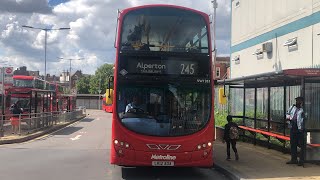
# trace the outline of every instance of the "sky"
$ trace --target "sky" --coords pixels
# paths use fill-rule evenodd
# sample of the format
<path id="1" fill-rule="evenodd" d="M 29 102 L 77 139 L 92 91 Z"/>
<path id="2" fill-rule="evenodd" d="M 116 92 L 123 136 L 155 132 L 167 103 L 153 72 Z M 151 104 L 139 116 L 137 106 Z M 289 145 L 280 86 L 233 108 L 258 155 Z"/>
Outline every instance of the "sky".
<path id="1" fill-rule="evenodd" d="M 22 66 L 27 66 L 28 70 L 39 70 L 40 74 L 44 74 L 45 65 L 44 56 L 44 44 L 45 34 L 43 30 L 24 28 L 21 26 L 26 25 L 38 28 L 70 28 L 70 30 L 52 31 L 48 31 L 47 35 L 47 73 L 58 75 L 65 70 L 69 70 L 70 66 L 70 61 L 66 59 L 83 59 L 81 60 L 72 60 L 72 72 L 79 70 L 86 74 L 94 74 L 97 68 L 106 63 L 114 63 L 115 57 L 114 39 L 116 26 L 117 10 L 141 5 L 152 4 L 170 4 L 188 7 L 202 11 L 208 14 L 213 13 L 211 0 L 0 0 L 0 66 L 13 66 L 15 69 Z M 217 37 L 216 39 L 218 56 L 229 56 L 230 50 L 230 0 L 218 0 L 217 19 Z"/>

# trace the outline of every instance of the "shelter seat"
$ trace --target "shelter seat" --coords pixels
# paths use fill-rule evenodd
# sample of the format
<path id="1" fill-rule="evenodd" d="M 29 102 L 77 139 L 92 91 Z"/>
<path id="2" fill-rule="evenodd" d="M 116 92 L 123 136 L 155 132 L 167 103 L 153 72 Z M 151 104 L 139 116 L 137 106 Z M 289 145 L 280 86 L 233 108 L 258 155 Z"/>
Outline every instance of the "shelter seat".
<path id="1" fill-rule="evenodd" d="M 309 146 L 314 147 L 320 147 L 320 144 L 308 144 Z"/>
<path id="2" fill-rule="evenodd" d="M 274 133 L 265 131 L 258 129 L 256 129 L 244 126 L 238 126 L 239 128 L 249 131 L 262 134 L 263 135 L 274 137 L 278 139 L 289 141 L 290 141 L 290 137 Z"/>

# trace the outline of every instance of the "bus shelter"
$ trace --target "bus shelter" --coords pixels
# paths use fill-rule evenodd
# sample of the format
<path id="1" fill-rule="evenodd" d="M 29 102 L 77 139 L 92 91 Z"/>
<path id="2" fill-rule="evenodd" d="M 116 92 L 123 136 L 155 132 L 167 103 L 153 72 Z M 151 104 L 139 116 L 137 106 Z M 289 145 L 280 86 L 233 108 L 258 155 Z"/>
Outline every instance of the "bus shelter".
<path id="1" fill-rule="evenodd" d="M 50 90 L 30 89 L 13 88 L 11 89 L 10 89 L 9 93 L 11 104 L 13 103 L 17 103 L 20 108 L 23 108 L 24 113 L 31 113 L 35 114 L 36 113 L 51 112 L 54 105 L 53 98 L 55 96 L 55 92 Z"/>
<path id="2" fill-rule="evenodd" d="M 223 85 L 228 105 L 228 114 L 232 116 L 234 120 L 240 125 L 239 127 L 244 130 L 242 136 L 246 139 L 252 140 L 253 144 L 261 144 L 276 148 L 281 148 L 285 151 L 289 151 L 290 132 L 285 115 L 290 106 L 295 103 L 295 98 L 299 96 L 304 97 L 304 103 L 303 108 L 305 113 L 304 126 L 304 139 L 300 146 L 303 150 L 306 162 L 320 161 L 320 69 L 290 69 L 280 71 L 260 74 L 232 79 L 221 80 L 216 83 L 219 85 Z"/>

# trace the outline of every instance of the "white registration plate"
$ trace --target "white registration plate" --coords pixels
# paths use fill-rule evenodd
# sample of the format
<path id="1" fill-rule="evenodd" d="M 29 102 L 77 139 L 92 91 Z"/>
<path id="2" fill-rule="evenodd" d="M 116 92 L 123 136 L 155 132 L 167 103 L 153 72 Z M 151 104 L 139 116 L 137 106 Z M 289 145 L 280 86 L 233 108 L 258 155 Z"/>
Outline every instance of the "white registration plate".
<path id="1" fill-rule="evenodd" d="M 152 161 L 152 166 L 174 166 L 174 161 Z"/>

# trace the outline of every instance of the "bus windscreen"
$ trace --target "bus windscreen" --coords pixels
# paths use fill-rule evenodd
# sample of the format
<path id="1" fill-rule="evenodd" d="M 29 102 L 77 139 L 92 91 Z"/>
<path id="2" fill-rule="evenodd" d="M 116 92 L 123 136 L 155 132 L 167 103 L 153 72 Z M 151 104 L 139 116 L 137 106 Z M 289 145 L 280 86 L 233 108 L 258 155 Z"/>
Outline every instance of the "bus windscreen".
<path id="1" fill-rule="evenodd" d="M 178 136 L 190 134 L 197 132 L 203 128 L 207 123 L 209 119 L 210 109 L 210 92 L 209 88 L 199 88 L 183 86 L 177 86 L 173 84 L 169 84 L 166 86 L 150 87 L 128 86 L 122 87 L 118 101 L 118 111 L 122 124 L 129 129 L 140 134 L 155 136 Z"/>
<path id="2" fill-rule="evenodd" d="M 176 52 L 205 53 L 209 53 L 208 42 L 208 36 L 206 23 L 204 19 L 201 15 L 193 13 L 189 11 L 158 7 L 153 7 L 155 8 L 139 9 L 128 13 L 124 18 L 122 26 L 121 47 L 121 51 L 141 51 Z"/>

